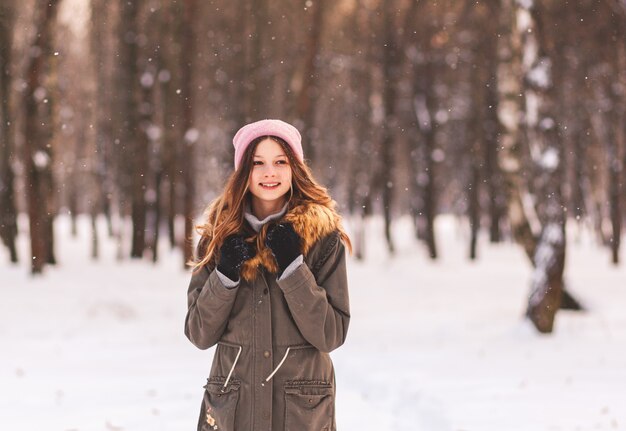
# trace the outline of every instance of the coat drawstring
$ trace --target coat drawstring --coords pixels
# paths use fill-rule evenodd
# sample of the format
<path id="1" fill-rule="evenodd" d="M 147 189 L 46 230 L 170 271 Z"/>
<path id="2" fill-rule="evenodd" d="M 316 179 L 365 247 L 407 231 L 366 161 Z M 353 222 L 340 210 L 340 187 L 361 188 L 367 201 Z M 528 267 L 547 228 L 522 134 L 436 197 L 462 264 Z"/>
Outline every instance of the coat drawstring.
<path id="1" fill-rule="evenodd" d="M 242 346 L 238 346 L 239 349 L 235 359 L 232 366 L 230 370 L 223 386 L 222 391 L 224 391 L 227 386 L 230 379 L 235 368 L 237 362 L 240 356 L 242 350 Z"/>
<path id="2" fill-rule="evenodd" d="M 239 359 L 240 355 L 242 351 L 242 345 L 237 348 L 239 349 L 232 366 L 228 374 L 224 384 L 221 391 L 224 391 L 228 384 L 231 378 L 232 374 Z M 267 382 L 272 379 L 272 378 L 284 363 L 290 351 L 290 347 L 287 347 L 286 351 L 283 357 L 279 363 L 269 376 L 264 380 Z"/>
<path id="3" fill-rule="evenodd" d="M 287 347 L 286 351 L 282 359 L 278 365 L 272 372 L 265 380 L 267 382 L 271 379 L 283 364 L 285 361 L 287 357 L 290 350 L 290 347 Z"/>

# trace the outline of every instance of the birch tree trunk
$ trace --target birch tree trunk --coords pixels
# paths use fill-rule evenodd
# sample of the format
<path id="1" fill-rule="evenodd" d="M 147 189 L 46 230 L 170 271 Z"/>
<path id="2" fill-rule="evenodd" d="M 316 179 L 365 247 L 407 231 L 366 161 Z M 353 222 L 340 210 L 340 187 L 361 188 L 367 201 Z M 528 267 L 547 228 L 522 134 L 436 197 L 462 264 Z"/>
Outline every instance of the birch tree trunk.
<path id="1" fill-rule="evenodd" d="M 519 96 L 522 90 L 521 85 L 521 42 L 520 33 L 516 27 L 514 0 L 503 0 L 503 6 L 500 25 L 501 31 L 508 36 L 500 39 L 498 78 L 499 101 L 498 112 L 499 119 L 503 128 L 500 141 L 501 147 L 498 160 L 500 168 L 504 174 L 507 199 L 509 221 L 514 238 L 524 249 L 531 260 L 535 246 L 535 236 L 539 233 L 540 227 L 533 207 L 524 204 L 529 193 L 522 174 L 522 142 L 520 126 L 523 116 L 523 101 Z"/>
<path id="2" fill-rule="evenodd" d="M 517 16 L 522 45 L 522 67 L 525 102 L 525 120 L 524 124 L 530 157 L 534 166 L 535 192 L 532 198 L 536 206 L 541 227 L 533 257 L 534 266 L 527 315 L 539 331 L 545 333 L 552 332 L 556 313 L 560 306 L 563 283 L 566 244 L 565 227 L 566 220 L 561 190 L 562 174 L 562 153 L 557 134 L 558 128 L 553 78 L 554 46 L 545 22 L 547 17 L 535 3 L 518 3 Z"/>
<path id="3" fill-rule="evenodd" d="M 499 106 L 498 113 L 503 128 L 501 136 L 501 150 L 499 154 L 499 164 L 504 176 L 508 208 L 508 215 L 512 233 L 516 241 L 521 245 L 536 268 L 536 238 L 543 234 L 542 225 L 536 212 L 533 200 L 523 175 L 522 162 L 524 155 L 522 144 L 523 140 L 521 126 L 523 122 L 525 105 L 520 97 L 524 73 L 529 71 L 531 66 L 536 66 L 536 58 L 525 57 L 526 64 L 524 69 L 521 61 L 524 44 L 530 42 L 522 39 L 523 33 L 532 22 L 530 12 L 526 10 L 517 11 L 514 0 L 503 0 L 500 26 L 502 32 L 508 36 L 501 39 L 499 50 L 500 58 L 498 73 Z M 534 271 L 531 297 L 535 303 L 541 303 L 541 297 L 537 289 L 538 285 L 545 273 Z M 549 332 L 552 328 L 552 321 L 548 319 L 537 328 L 543 332 Z M 555 229 L 554 235 L 557 239 L 559 230 Z M 545 246 L 546 254 L 550 251 L 549 246 Z M 538 122 L 535 117 L 532 124 Z"/>

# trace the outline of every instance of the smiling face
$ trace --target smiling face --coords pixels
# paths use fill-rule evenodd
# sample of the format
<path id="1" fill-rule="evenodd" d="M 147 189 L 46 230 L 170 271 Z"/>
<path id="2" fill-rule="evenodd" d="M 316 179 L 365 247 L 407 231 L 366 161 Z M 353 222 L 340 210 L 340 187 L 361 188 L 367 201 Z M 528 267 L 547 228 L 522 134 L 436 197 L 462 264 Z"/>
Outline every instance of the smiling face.
<path id="1" fill-rule="evenodd" d="M 259 143 L 254 152 L 252 168 L 249 179 L 249 190 L 252 195 L 252 209 L 255 215 L 262 218 L 281 209 L 287 199 L 286 196 L 290 189 L 292 178 L 292 173 L 288 158 L 283 149 L 279 144 L 270 138 L 266 138 Z"/>

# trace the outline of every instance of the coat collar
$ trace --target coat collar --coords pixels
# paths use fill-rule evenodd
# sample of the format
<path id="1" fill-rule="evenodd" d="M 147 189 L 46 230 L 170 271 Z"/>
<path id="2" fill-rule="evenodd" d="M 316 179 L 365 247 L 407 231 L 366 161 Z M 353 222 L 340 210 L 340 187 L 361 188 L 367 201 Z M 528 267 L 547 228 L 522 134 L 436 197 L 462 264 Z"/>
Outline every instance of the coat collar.
<path id="1" fill-rule="evenodd" d="M 287 222 L 292 223 L 294 229 L 302 239 L 301 253 L 306 256 L 317 241 L 338 229 L 341 225 L 341 218 L 337 212 L 325 206 L 315 203 L 308 202 L 296 206 L 286 211 L 282 217 L 271 218 L 277 222 Z M 265 245 L 264 233 L 257 233 L 262 237 L 257 239 L 256 244 L 260 247 L 254 257 L 244 263 L 241 269 L 241 277 L 247 281 L 251 281 L 255 279 L 258 273 L 257 268 L 261 266 L 265 267 L 269 272 L 274 273 L 278 272 L 278 266 L 270 250 Z"/>

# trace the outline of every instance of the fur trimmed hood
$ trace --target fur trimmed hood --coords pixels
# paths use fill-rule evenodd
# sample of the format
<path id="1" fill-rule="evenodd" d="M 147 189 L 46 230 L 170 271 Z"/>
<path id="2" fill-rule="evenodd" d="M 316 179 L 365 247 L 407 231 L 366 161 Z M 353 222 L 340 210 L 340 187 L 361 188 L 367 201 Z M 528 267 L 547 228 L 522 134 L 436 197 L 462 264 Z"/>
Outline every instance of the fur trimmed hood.
<path id="1" fill-rule="evenodd" d="M 289 210 L 279 219 L 268 223 L 288 222 L 292 224 L 295 231 L 302 239 L 302 245 L 301 252 L 305 257 L 316 242 L 341 227 L 341 216 L 334 210 L 322 205 L 314 203 L 306 203 L 297 206 Z M 269 248 L 265 246 L 265 237 L 256 242 L 262 245 L 253 258 L 245 262 L 241 269 L 241 277 L 247 281 L 251 281 L 255 279 L 258 274 L 257 269 L 258 265 L 263 265 L 268 271 L 274 273 L 278 272 L 278 266 Z"/>

